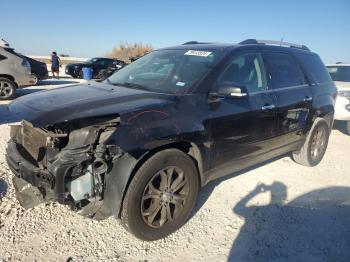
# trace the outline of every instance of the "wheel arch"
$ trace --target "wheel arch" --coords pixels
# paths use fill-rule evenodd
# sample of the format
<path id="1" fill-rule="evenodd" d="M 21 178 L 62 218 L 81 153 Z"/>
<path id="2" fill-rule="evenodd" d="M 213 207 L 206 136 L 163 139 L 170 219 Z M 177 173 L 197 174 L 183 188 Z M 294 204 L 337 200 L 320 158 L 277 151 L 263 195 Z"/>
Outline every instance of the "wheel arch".
<path id="1" fill-rule="evenodd" d="M 144 163 L 151 157 L 155 154 L 162 151 L 166 149 L 177 149 L 181 151 L 190 156 L 196 166 L 199 177 L 198 177 L 200 185 L 203 185 L 204 180 L 203 173 L 203 162 L 201 153 L 199 147 L 195 143 L 187 141 L 179 141 L 170 143 L 154 148 L 143 155 L 138 160 L 136 164 L 133 168 L 128 178 L 128 180 L 123 192 L 123 196 L 121 202 L 122 207 L 124 199 L 127 191 L 132 180 L 136 173 L 142 165 Z M 121 207 L 118 213 L 118 218 L 121 213 Z"/>
<path id="2" fill-rule="evenodd" d="M 335 102 L 335 97 L 329 94 L 323 94 L 318 96 L 317 96 L 314 103 L 315 112 L 312 119 L 312 125 L 316 120 L 318 118 L 322 118 L 326 120 L 330 128 L 331 129 L 333 125 L 334 115 L 335 110 L 334 106 Z"/>
<path id="3" fill-rule="evenodd" d="M 334 111 L 335 113 L 334 106 L 332 105 L 328 105 L 316 110 L 316 111 L 313 118 L 313 123 L 311 124 L 314 124 L 317 119 L 321 118 L 325 120 L 326 120 L 327 123 L 330 129 L 331 130 L 333 126 L 334 118 Z"/>
<path id="4" fill-rule="evenodd" d="M 0 77 L 5 78 L 6 78 L 12 81 L 17 85 L 15 81 L 15 78 L 13 76 L 6 74 L 0 74 Z"/>
<path id="5" fill-rule="evenodd" d="M 142 165 L 144 163 L 155 154 L 163 150 L 173 148 L 180 150 L 191 157 L 197 169 L 199 175 L 198 177 L 200 185 L 203 185 L 204 180 L 203 173 L 203 165 L 202 154 L 197 144 L 187 141 L 176 141 L 159 146 L 151 149 L 136 159 L 128 154 L 123 155 L 114 165 L 110 174 L 106 176 L 106 186 L 103 203 L 101 207 L 93 217 L 98 220 L 104 219 L 112 215 L 120 217 L 125 196 L 131 182 L 136 173 Z"/>

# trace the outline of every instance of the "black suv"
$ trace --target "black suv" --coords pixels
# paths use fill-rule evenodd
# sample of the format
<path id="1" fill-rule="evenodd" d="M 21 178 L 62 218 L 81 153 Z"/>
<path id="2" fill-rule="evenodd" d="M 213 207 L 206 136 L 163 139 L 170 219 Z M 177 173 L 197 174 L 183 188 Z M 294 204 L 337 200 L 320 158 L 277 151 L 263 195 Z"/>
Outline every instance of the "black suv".
<path id="1" fill-rule="evenodd" d="M 97 78 L 98 75 L 103 71 L 111 67 L 115 67 L 117 65 L 121 65 L 122 68 L 126 64 L 122 61 L 117 59 L 105 58 L 100 58 L 96 57 L 98 58 L 93 58 L 83 63 L 78 63 L 70 64 L 66 65 L 65 72 L 66 74 L 71 76 L 74 78 L 81 78 L 83 77 L 82 68 L 84 67 L 88 67 L 92 69 L 93 69 L 93 78 Z"/>
<path id="2" fill-rule="evenodd" d="M 183 225 L 190 216 L 195 203 L 199 189 L 212 180 L 290 152 L 295 162 L 308 166 L 318 165 L 325 153 L 333 121 L 336 88 L 319 56 L 304 46 L 278 42 L 264 42 L 252 39 L 236 44 L 214 44 L 193 42 L 152 52 L 125 67 L 103 82 L 62 88 L 20 97 L 10 104 L 9 109 L 23 119 L 22 124 L 11 126 L 11 137 L 7 150 L 7 162 L 14 174 L 14 181 L 21 204 L 28 207 L 44 201 L 53 200 L 69 205 L 80 214 L 97 219 L 103 219 L 113 215 L 119 217 L 128 230 L 143 240 L 154 240 L 167 236 Z"/>

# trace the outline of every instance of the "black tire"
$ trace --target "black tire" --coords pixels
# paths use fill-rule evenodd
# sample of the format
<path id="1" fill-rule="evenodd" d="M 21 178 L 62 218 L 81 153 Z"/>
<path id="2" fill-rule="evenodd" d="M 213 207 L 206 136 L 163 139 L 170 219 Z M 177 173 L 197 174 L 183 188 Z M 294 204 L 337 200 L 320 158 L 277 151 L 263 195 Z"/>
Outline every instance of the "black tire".
<path id="1" fill-rule="evenodd" d="M 143 240 L 150 241 L 160 239 L 169 235 L 181 227 L 188 219 L 195 205 L 199 189 L 199 178 L 197 170 L 193 161 L 190 157 L 181 151 L 176 149 L 167 149 L 157 153 L 148 159 L 137 171 L 130 184 L 124 199 L 122 208 L 121 217 L 122 223 L 126 229 L 137 237 Z M 168 189 L 172 188 L 176 191 L 173 195 L 175 199 L 168 200 L 165 191 L 165 184 L 170 185 Z M 171 169 L 175 168 L 170 176 L 170 182 L 161 183 L 163 178 L 162 174 L 169 178 L 169 173 L 167 168 Z M 182 183 L 186 184 L 177 192 L 175 188 Z M 153 189 L 164 193 L 159 193 L 156 198 L 151 197 L 147 198 L 147 196 L 153 196 L 157 194 Z M 163 207 L 166 212 L 166 219 L 162 221 L 163 213 Z M 159 188 L 155 189 L 154 185 L 154 181 L 159 183 Z M 178 182 L 176 186 L 173 187 L 178 178 L 182 182 Z M 181 204 L 179 200 L 180 198 L 175 196 L 181 196 Z M 171 200 L 177 203 L 178 204 L 172 204 Z M 153 219 L 150 217 L 157 212 L 157 215 L 153 215 Z M 185 194 L 180 192 L 185 190 Z M 168 216 L 167 210 L 171 216 Z M 148 209 L 143 209 L 146 208 L 148 204 Z"/>
<path id="2" fill-rule="evenodd" d="M 298 151 L 293 152 L 292 157 L 295 162 L 305 166 L 315 166 L 320 163 L 327 149 L 330 131 L 328 124 L 325 119 L 319 118 L 315 120 L 315 121 L 301 149 Z"/>
<path id="3" fill-rule="evenodd" d="M 0 100 L 10 100 L 14 98 L 16 94 L 17 85 L 14 82 L 7 78 L 0 77 Z"/>
<path id="4" fill-rule="evenodd" d="M 81 69 L 78 73 L 78 74 L 76 78 L 81 79 L 83 79 L 83 72 Z"/>

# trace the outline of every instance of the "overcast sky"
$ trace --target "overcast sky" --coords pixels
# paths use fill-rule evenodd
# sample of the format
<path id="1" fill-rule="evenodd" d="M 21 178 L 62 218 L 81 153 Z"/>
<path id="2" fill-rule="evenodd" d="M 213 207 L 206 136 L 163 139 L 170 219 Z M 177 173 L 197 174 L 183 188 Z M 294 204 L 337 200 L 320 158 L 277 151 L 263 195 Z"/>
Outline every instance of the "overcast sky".
<path id="1" fill-rule="evenodd" d="M 28 55 L 47 55 L 54 51 L 78 57 L 85 57 L 102 56 L 121 41 L 140 42 L 152 45 L 157 48 L 178 44 L 191 40 L 234 43 L 250 38 L 278 40 L 282 38 L 286 41 L 304 44 L 321 56 L 326 63 L 341 61 L 350 62 L 350 0 L 323 0 L 313 1 L 301 0 L 279 1 L 275 0 L 215 1 L 184 0 L 162 1 L 124 1 L 102 0 L 97 1 L 71 0 L 42 1 L 38 0 L 25 1 L 17 0 L 1 0 L 0 36 L 6 39 L 18 51 Z"/>

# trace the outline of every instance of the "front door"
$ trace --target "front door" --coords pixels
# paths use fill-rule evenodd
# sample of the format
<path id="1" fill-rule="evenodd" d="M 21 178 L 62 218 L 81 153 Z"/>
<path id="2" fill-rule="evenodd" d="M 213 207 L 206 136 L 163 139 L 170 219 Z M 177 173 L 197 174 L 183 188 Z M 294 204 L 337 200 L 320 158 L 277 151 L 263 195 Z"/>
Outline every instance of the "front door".
<path id="1" fill-rule="evenodd" d="M 212 167 L 215 171 L 214 178 L 231 173 L 244 167 L 260 155 L 269 150 L 270 146 L 269 139 L 275 137 L 275 108 L 276 100 L 274 94 L 268 90 L 265 69 L 263 62 L 262 57 L 259 53 L 242 53 L 233 57 L 219 78 L 217 86 L 219 87 L 221 83 L 232 83 L 232 85 L 241 87 L 248 95 L 244 97 L 223 97 L 211 102 L 210 120 L 211 132 L 213 147 Z"/>

